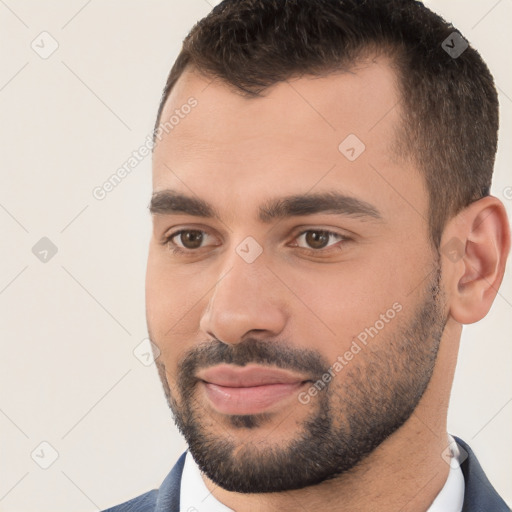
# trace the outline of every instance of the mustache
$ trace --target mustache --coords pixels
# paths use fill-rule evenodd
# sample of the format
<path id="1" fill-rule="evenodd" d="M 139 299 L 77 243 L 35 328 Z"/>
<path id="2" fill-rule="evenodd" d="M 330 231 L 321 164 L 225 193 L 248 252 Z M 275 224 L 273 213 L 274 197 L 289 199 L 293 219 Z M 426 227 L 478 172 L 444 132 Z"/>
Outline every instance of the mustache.
<path id="1" fill-rule="evenodd" d="M 269 341 L 264 341 L 254 338 L 247 338 L 236 344 L 227 344 L 217 339 L 201 343 L 186 353 L 178 365 L 178 374 L 180 378 L 188 382 L 192 380 L 199 369 L 203 369 L 221 364 L 231 364 L 239 366 L 244 366 L 252 363 L 264 366 L 271 366 L 302 373 L 310 376 L 311 380 L 319 380 L 331 365 L 317 352 L 310 349 L 294 347 L 285 342 Z"/>

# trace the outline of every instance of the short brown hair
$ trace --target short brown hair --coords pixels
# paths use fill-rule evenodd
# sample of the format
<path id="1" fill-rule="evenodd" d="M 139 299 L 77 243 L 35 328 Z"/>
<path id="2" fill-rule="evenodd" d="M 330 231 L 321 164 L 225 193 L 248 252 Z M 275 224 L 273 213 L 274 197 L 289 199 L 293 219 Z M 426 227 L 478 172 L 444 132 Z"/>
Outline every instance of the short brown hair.
<path id="1" fill-rule="evenodd" d="M 446 221 L 473 201 L 489 194 L 497 145 L 498 119 L 498 98 L 491 73 L 477 51 L 470 46 L 464 49 L 467 43 L 451 24 L 415 0 L 224 0 L 194 26 L 184 40 L 182 48 L 169 74 L 158 111 L 155 132 L 165 103 L 174 85 L 188 65 L 209 77 L 219 78 L 247 97 L 258 97 L 266 88 L 292 77 L 307 75 L 326 75 L 331 72 L 348 69 L 364 56 L 384 53 L 390 56 L 399 78 L 403 115 L 403 121 L 394 149 L 397 155 L 412 159 L 423 172 L 429 194 L 429 222 L 432 241 L 437 248 Z M 456 45 L 464 51 L 459 55 L 449 51 Z"/>

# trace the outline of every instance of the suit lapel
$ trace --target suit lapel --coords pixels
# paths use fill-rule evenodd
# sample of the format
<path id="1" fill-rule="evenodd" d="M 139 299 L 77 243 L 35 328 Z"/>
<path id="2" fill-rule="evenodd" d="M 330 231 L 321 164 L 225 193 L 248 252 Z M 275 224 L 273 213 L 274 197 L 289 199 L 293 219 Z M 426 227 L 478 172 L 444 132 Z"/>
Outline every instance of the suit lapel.
<path id="1" fill-rule="evenodd" d="M 179 512 L 180 508 L 180 495 L 181 481 L 186 454 L 188 452 L 184 452 L 178 460 L 175 465 L 165 479 L 159 489 L 155 508 L 155 512 Z"/>
<path id="2" fill-rule="evenodd" d="M 475 455 L 469 446 L 463 441 L 457 437 L 453 436 L 457 443 L 468 455 L 466 459 L 461 464 L 461 469 L 464 475 L 465 483 L 465 491 L 462 512 L 481 512 L 485 511 L 500 512 L 510 512 L 510 509 L 498 494 L 487 478 Z"/>

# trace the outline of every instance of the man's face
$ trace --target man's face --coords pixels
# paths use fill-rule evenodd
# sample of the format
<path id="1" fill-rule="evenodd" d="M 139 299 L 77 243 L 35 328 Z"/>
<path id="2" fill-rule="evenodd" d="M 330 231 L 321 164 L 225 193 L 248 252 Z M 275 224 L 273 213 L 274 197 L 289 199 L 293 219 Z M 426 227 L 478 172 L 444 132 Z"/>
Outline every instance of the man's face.
<path id="1" fill-rule="evenodd" d="M 174 115 L 173 127 L 154 148 L 154 229 L 149 252 L 146 293 L 148 332 L 160 351 L 157 363 L 168 401 L 194 458 L 208 477 L 226 489 L 242 492 L 266 492 L 305 487 L 333 477 L 354 466 L 410 417 L 430 380 L 447 312 L 441 300 L 438 259 L 429 242 L 427 192 L 419 170 L 394 158 L 391 150 L 401 111 L 394 75 L 385 61 L 376 61 L 347 72 L 320 78 L 303 78 L 277 84 L 256 100 L 242 97 L 219 81 L 211 81 L 189 71 L 181 77 L 163 109 L 162 124 Z M 208 203 L 214 215 L 205 207 L 185 210 L 186 203 L 177 194 Z M 319 211 L 321 195 L 332 201 L 338 193 L 337 203 Z M 257 369 L 282 370 L 269 375 Z"/>

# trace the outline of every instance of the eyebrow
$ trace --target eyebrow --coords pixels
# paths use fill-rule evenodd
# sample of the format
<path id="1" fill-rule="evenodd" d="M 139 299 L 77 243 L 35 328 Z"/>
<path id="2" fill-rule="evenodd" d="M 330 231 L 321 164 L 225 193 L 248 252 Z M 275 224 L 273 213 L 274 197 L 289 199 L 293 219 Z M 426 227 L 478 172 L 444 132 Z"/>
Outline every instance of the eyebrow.
<path id="1" fill-rule="evenodd" d="M 340 215 L 361 218 L 365 220 L 383 220 L 380 212 L 372 205 L 362 200 L 336 192 L 332 191 L 322 193 L 295 195 L 268 199 L 259 209 L 259 221 L 269 224 L 274 221 L 289 217 L 310 215 L 322 213 Z M 200 217 L 221 219 L 221 215 L 215 207 L 203 199 L 186 195 L 176 191 L 167 189 L 153 193 L 148 209 L 151 214 L 162 214 L 166 215 L 183 214 Z"/>

